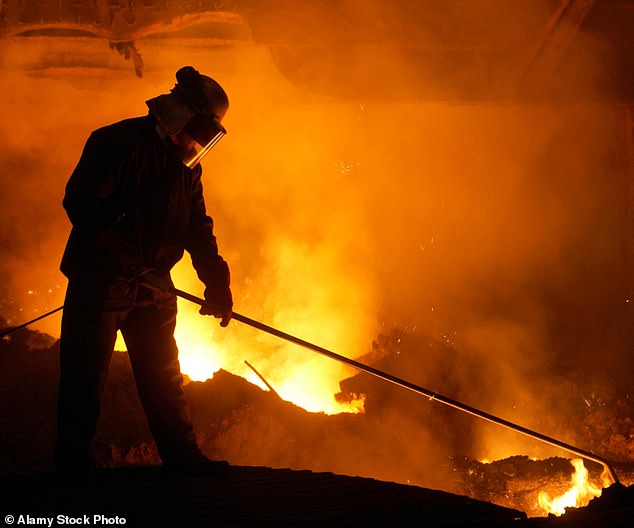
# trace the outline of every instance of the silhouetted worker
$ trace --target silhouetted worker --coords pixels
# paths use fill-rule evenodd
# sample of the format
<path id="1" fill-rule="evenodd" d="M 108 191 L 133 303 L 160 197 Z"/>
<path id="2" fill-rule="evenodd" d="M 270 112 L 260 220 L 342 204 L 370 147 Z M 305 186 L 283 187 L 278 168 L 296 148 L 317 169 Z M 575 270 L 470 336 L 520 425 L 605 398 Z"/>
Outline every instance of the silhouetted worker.
<path id="1" fill-rule="evenodd" d="M 219 254 L 211 218 L 206 214 L 199 161 L 226 132 L 220 123 L 228 108 L 228 98 L 219 83 L 188 66 L 176 72 L 177 83 L 170 92 L 147 101 L 149 114 L 100 128 L 90 135 L 79 162 L 68 182 L 63 203 L 73 227 L 61 263 L 61 270 L 69 279 L 62 321 L 57 432 L 54 460 L 57 470 L 64 474 L 82 473 L 90 467 L 90 444 L 95 433 L 102 393 L 118 330 L 125 340 L 141 402 L 165 469 L 178 472 L 215 470 L 227 463 L 213 462 L 204 456 L 197 445 L 185 395 L 174 334 L 177 309 L 175 296 L 163 290 L 173 286 L 169 272 L 187 250 L 198 276 L 205 285 L 206 306 L 199 313 L 221 318 L 221 326 L 227 326 L 232 316 L 229 266 Z"/>

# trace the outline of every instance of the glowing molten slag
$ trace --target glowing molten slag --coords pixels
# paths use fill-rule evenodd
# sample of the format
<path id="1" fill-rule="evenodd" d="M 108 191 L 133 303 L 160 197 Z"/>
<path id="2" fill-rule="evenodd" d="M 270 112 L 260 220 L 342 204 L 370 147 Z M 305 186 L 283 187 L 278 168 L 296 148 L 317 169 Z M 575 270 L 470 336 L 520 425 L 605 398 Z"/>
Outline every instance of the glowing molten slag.
<path id="1" fill-rule="evenodd" d="M 549 496 L 546 492 L 541 491 L 538 496 L 538 501 L 540 506 L 546 513 L 553 514 L 557 516 L 563 515 L 567 507 L 582 507 L 587 505 L 593 498 L 598 497 L 602 494 L 602 488 L 598 488 L 588 481 L 588 472 L 582 460 L 574 458 L 571 462 L 575 469 L 575 473 L 571 476 L 571 488 L 563 494 L 552 499 Z M 602 475 L 603 486 L 609 485 L 609 479 L 606 475 Z"/>

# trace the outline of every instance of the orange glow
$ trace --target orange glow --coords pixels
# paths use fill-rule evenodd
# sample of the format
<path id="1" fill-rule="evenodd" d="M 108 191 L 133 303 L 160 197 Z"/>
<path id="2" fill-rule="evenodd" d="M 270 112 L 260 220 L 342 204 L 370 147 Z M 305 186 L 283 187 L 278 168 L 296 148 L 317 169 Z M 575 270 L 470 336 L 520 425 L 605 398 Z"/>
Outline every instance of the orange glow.
<path id="1" fill-rule="evenodd" d="M 372 351 L 371 340 L 396 328 L 435 338 L 452 334 L 457 358 L 447 366 L 429 364 L 429 377 L 420 383 L 492 413 L 559 437 L 571 436 L 564 429 L 572 391 L 548 370 L 570 343 L 583 343 L 578 370 L 596 369 L 596 345 L 615 333 L 594 322 L 597 312 L 610 321 L 622 285 L 619 262 L 624 238 L 621 203 L 612 199 L 626 182 L 605 175 L 621 175 L 622 118 L 600 105 L 511 104 L 506 101 L 452 103 L 440 100 L 334 98 L 290 81 L 276 69 L 266 46 L 209 49 L 203 45 L 152 47 L 147 42 L 144 55 L 150 67 L 142 79 L 95 67 L 3 71 L 0 134 L 3 138 L 3 201 L 2 316 L 17 324 L 63 304 L 66 281 L 57 268 L 71 226 L 62 207 L 64 188 L 89 133 L 97 127 L 147 112 L 144 101 L 172 88 L 176 70 L 184 61 L 217 78 L 229 92 L 232 106 L 223 122 L 230 132 L 203 161 L 205 202 L 213 219 L 221 253 L 230 264 L 235 311 L 355 360 Z M 180 300 L 176 332 L 183 374 L 194 380 L 206 380 L 221 368 L 267 389 L 245 364 L 248 360 L 281 397 L 314 412 L 336 413 L 351 410 L 334 401 L 341 381 L 357 371 L 234 321 L 222 329 L 215 318 L 199 316 L 197 306 Z M 474 434 L 463 442 L 493 460 L 541 448 L 515 434 L 474 424 Z M 451 443 L 438 433 L 414 444 L 424 464 L 442 459 Z M 202 287 L 186 257 L 172 274 L 176 287 L 202 297 Z M 402 434 L 404 454 L 420 436 L 418 420 L 411 420 L 405 407 L 397 422 L 413 426 Z M 33 327 L 59 337 L 60 315 L 45 319 Z M 371 46 L 374 64 L 384 60 L 379 46 Z M 22 41 L 6 59 L 24 57 Z M 439 471 L 435 466 L 426 472 L 436 487 Z M 395 80 L 378 78 L 390 94 Z M 572 341 L 560 328 L 574 330 Z"/>
<path id="2" fill-rule="evenodd" d="M 575 469 L 575 473 L 571 476 L 571 485 L 570 489 L 560 496 L 551 499 L 547 493 L 543 491 L 539 492 L 538 499 L 539 504 L 546 513 L 560 516 L 565 513 L 566 508 L 573 507 L 582 507 L 587 505 L 593 498 L 598 497 L 602 494 L 602 488 L 597 487 L 588 481 L 588 472 L 584 464 L 582 459 L 573 459 L 571 462 Z M 602 475 L 603 487 L 609 485 L 609 480 L 606 475 Z"/>
<path id="3" fill-rule="evenodd" d="M 200 315 L 198 305 L 179 298 L 175 336 L 178 346 L 182 374 L 194 381 L 204 381 L 212 377 L 220 368 L 242 377 L 265 390 L 270 389 L 245 363 L 245 359 L 251 363 L 281 397 L 311 412 L 322 412 L 328 414 L 363 412 L 364 397 L 350 403 L 336 402 L 334 395 L 339 392 L 339 381 L 354 374 L 354 370 L 315 353 L 233 321 L 227 328 L 220 328 L 218 319 Z M 262 316 L 262 321 L 273 326 L 307 340 L 338 350 L 356 347 L 354 339 L 359 332 L 345 326 L 350 320 L 332 309 L 332 296 L 336 295 L 321 284 L 308 284 L 303 281 L 304 275 L 288 276 L 283 285 L 273 286 L 269 289 L 269 298 L 280 298 L 271 304 L 271 314 L 267 313 Z M 176 286 L 202 298 L 201 288 L 188 258 L 174 268 L 173 278 Z M 303 257 L 295 251 L 281 251 L 282 266 L 302 267 Z M 115 350 L 125 350 L 125 344 L 119 333 Z M 341 283 L 334 281 L 332 288 L 337 292 Z M 347 297 L 354 300 L 355 296 L 350 293 Z M 242 312 L 242 306 L 236 306 L 236 310 Z M 343 298 L 338 302 L 345 304 Z"/>
<path id="4" fill-rule="evenodd" d="M 181 372 L 193 381 L 203 381 L 213 378 L 214 373 L 221 368 L 230 371 L 265 390 L 269 390 L 260 378 L 252 371 L 241 364 L 239 350 L 248 351 L 249 341 L 245 339 L 224 339 L 221 345 L 214 344 L 214 337 L 221 331 L 214 329 L 218 322 L 193 314 L 183 317 L 181 314 L 175 335 L 180 351 Z M 274 371 L 272 378 L 278 381 L 271 383 L 275 391 L 283 398 L 311 412 L 323 412 L 327 414 L 363 412 L 364 399 L 360 398 L 350 403 L 339 403 L 333 397 L 338 391 L 338 381 L 346 376 L 338 376 L 338 364 L 328 365 L 325 359 L 307 357 L 303 359 L 298 365 L 285 367 L 284 371 Z M 116 350 L 125 350 L 125 344 L 119 333 Z M 186 311 L 184 307 L 178 306 L 181 312 Z M 311 352 L 299 352 L 303 354 L 311 354 Z"/>

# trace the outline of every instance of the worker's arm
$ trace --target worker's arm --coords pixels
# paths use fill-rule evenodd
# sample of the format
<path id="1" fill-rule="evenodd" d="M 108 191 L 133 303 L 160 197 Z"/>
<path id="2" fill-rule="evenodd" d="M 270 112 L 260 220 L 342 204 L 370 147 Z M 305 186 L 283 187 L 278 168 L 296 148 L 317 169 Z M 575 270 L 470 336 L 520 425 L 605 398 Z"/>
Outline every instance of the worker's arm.
<path id="1" fill-rule="evenodd" d="M 201 179 L 201 168 L 196 167 L 194 177 L 190 220 L 186 248 L 191 256 L 193 265 L 199 278 L 205 285 L 205 296 L 208 306 L 201 309 L 200 313 L 221 318 L 221 326 L 226 326 L 231 318 L 233 304 L 230 286 L 230 272 L 227 262 L 219 255 L 217 241 L 213 231 L 213 220 L 206 212 Z"/>

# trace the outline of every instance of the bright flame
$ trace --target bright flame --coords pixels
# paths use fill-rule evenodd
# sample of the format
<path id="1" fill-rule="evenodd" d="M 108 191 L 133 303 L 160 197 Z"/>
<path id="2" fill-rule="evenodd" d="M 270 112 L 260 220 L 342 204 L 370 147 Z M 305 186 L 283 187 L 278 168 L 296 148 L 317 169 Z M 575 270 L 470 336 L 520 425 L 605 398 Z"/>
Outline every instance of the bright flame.
<path id="1" fill-rule="evenodd" d="M 182 319 L 179 324 L 175 333 L 175 337 L 180 350 L 185 350 L 188 352 L 179 354 L 179 358 L 182 372 L 188 376 L 192 381 L 204 381 L 213 377 L 214 373 L 222 367 L 220 356 L 214 345 L 212 334 L 212 327 L 207 319 L 206 329 L 201 328 L 201 322 L 192 317 Z"/>
<path id="2" fill-rule="evenodd" d="M 263 259 L 262 269 L 270 270 L 264 275 L 247 276 L 243 282 L 238 282 L 239 272 L 235 273 L 233 289 L 237 310 L 264 322 L 300 338 L 348 355 L 353 351 L 362 351 L 368 330 L 368 315 L 362 307 L 369 305 L 365 285 L 360 273 L 342 271 L 338 261 L 340 252 L 333 250 L 328 241 L 310 244 L 282 235 L 271 243 Z M 348 403 L 336 401 L 335 396 L 340 390 L 338 382 L 356 373 L 352 368 L 234 321 L 225 329 L 219 327 L 217 319 L 200 316 L 196 305 L 179 299 L 176 337 L 180 351 L 182 372 L 194 380 L 208 379 L 220 368 L 241 376 L 268 391 L 268 385 L 284 399 L 313 412 L 323 412 L 327 414 L 363 412 L 363 399 Z M 199 296 L 201 285 L 195 276 L 191 264 L 185 259 L 174 269 L 173 278 L 180 288 Z M 322 275 L 328 271 L 328 281 Z"/>
<path id="3" fill-rule="evenodd" d="M 179 322 L 175 333 L 175 337 L 180 351 L 179 358 L 182 373 L 194 381 L 204 381 L 213 377 L 214 373 L 222 367 L 220 356 L 214 345 L 211 335 L 210 326 L 203 328 L 201 323 L 193 317 L 184 317 Z M 126 351 L 126 345 L 123 337 L 119 331 L 114 350 L 121 351 Z M 208 319 L 202 321 L 209 323 Z"/>
<path id="4" fill-rule="evenodd" d="M 175 337 L 180 351 L 179 356 L 182 373 L 194 381 L 203 381 L 213 378 L 214 373 L 222 368 L 243 377 L 264 390 L 270 389 L 250 368 L 245 366 L 241 354 L 250 355 L 249 348 L 262 343 L 241 335 L 225 337 L 222 332 L 215 329 L 218 325 L 217 320 L 191 313 L 188 306 L 182 306 L 179 300 L 179 316 Z M 275 368 L 275 352 L 262 363 L 268 365 L 264 377 L 274 390 L 283 398 L 311 412 L 323 412 L 327 414 L 348 413 L 363 413 L 365 400 L 363 394 L 350 402 L 339 402 L 333 397 L 338 391 L 338 382 L 345 377 L 344 370 L 322 358 L 307 357 L 299 364 L 288 362 L 279 368 Z M 119 332 L 115 350 L 126 351 L 125 344 Z M 235 331 L 238 323 L 231 323 Z"/>
<path id="5" fill-rule="evenodd" d="M 181 372 L 193 381 L 204 381 L 211 378 L 221 368 L 246 379 L 264 390 L 269 390 L 268 384 L 280 397 L 309 411 L 330 414 L 364 412 L 364 395 L 350 402 L 338 402 L 334 395 L 339 392 L 339 381 L 354 374 L 354 370 L 331 360 L 233 321 L 227 328 L 220 328 L 218 319 L 200 315 L 198 305 L 179 298 L 175 337 L 179 350 Z M 291 291 L 282 294 L 292 308 L 280 308 L 281 303 L 272 303 L 271 310 L 274 314 L 273 324 L 298 336 L 336 349 L 357 347 L 349 336 L 355 332 L 330 312 L 331 299 L 325 293 L 326 288 L 319 286 L 323 300 L 304 288 L 302 298 L 318 299 L 312 303 L 293 302 Z M 201 298 L 200 285 L 192 271 L 191 264 L 185 260 L 175 267 L 173 275 L 175 284 Z M 127 350 L 120 334 L 117 339 L 116 350 Z M 256 368 L 266 383 L 251 369 Z M 293 258 L 293 262 L 296 266 L 299 259 Z M 245 364 L 245 360 L 252 364 L 251 368 Z"/>
<path id="6" fill-rule="evenodd" d="M 571 476 L 571 488 L 560 496 L 551 499 L 545 491 L 541 491 L 538 496 L 539 505 L 547 513 L 559 516 L 563 515 L 567 507 L 582 507 L 587 505 L 593 498 L 598 497 L 602 494 L 602 488 L 598 488 L 588 481 L 588 472 L 584 464 L 582 459 L 573 459 L 571 462 L 575 469 L 575 473 Z M 609 485 L 609 479 L 603 474 L 602 478 L 604 486 Z"/>

